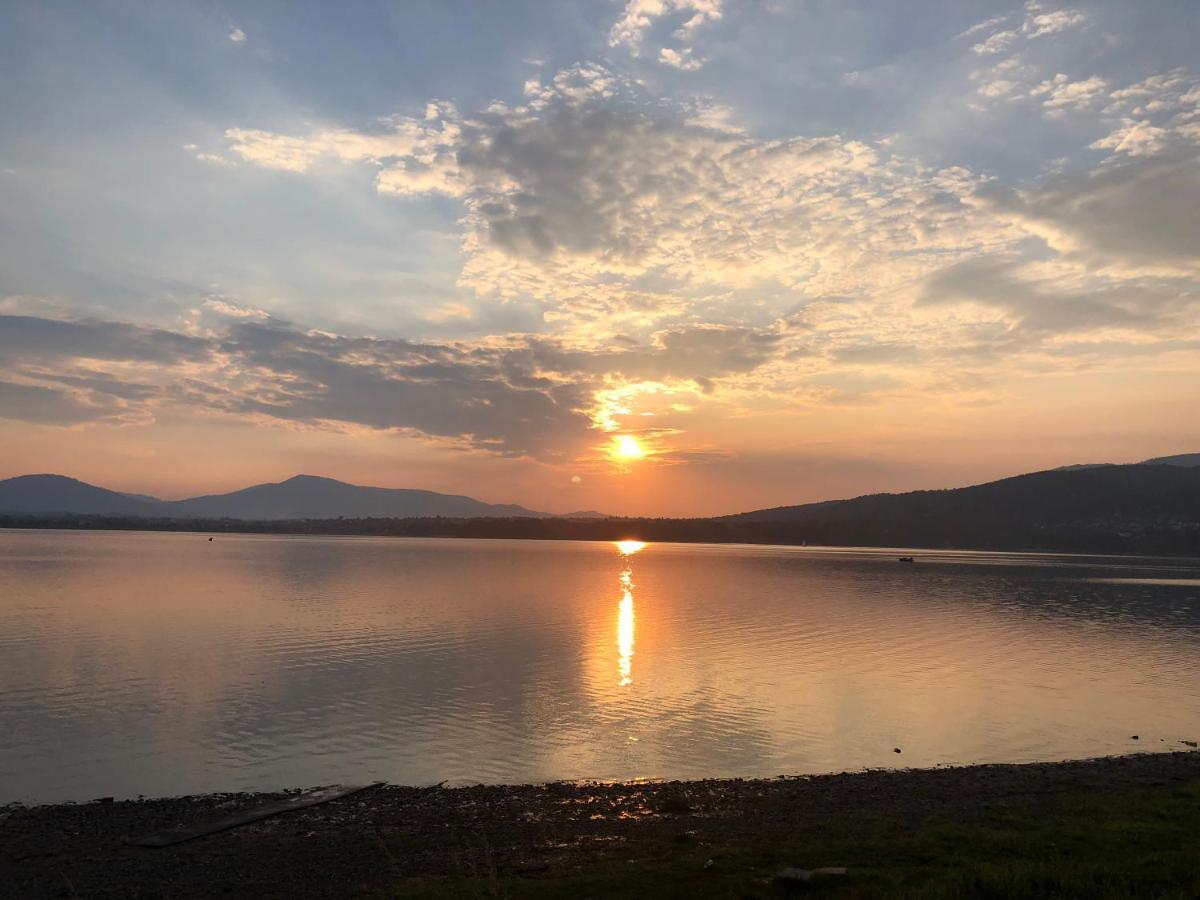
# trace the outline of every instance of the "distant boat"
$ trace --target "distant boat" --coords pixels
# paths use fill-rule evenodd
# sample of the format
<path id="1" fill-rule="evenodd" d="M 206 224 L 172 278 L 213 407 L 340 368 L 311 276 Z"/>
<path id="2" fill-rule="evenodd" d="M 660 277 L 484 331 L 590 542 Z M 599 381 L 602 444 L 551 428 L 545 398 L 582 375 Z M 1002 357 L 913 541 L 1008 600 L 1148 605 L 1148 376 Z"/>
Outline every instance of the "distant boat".
<path id="1" fill-rule="evenodd" d="M 902 556 L 897 559 L 901 562 L 910 563 L 914 562 L 914 557 L 910 556 Z"/>

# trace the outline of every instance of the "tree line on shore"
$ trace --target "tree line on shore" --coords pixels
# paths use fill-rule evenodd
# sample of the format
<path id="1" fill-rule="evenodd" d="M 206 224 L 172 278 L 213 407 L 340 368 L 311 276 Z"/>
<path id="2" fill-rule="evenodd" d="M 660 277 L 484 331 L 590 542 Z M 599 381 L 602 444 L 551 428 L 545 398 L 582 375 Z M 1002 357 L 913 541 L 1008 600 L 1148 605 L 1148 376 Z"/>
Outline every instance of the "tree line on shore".
<path id="1" fill-rule="evenodd" d="M 918 522 L 883 519 L 865 522 L 834 522 L 745 521 L 732 519 L 611 518 L 599 519 L 472 518 L 351 518 L 260 521 L 60 515 L 0 515 L 0 528 L 127 530 L 174 532 L 467 538 L 606 541 L 633 539 L 656 542 L 725 543 L 1045 551 L 1200 556 L 1200 522 L 1183 522 L 1167 517 L 1139 519 L 1100 519 L 1028 524 L 1020 528 L 983 519 L 973 527 L 955 527 L 961 523 Z"/>

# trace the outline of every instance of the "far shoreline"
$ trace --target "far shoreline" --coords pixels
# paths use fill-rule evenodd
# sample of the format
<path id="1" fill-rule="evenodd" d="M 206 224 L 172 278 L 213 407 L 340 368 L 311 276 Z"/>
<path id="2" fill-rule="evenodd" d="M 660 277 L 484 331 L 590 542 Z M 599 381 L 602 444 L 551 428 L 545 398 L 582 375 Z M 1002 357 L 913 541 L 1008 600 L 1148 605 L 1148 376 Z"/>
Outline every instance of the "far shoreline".
<path id="1" fill-rule="evenodd" d="M 73 515 L 55 516 L 0 514 L 0 531 L 63 531 L 197 534 L 203 536 L 266 535 L 308 537 L 375 537 L 611 543 L 622 540 L 637 540 L 662 544 L 709 544 L 731 546 L 770 546 L 833 550 L 1006 553 L 1075 556 L 1136 557 L 1175 560 L 1200 560 L 1200 555 L 1152 547 L 1138 548 L 1103 546 L 994 544 L 829 543 L 812 540 L 768 522 L 756 525 L 726 523 L 718 519 L 659 519 L 611 517 L 600 519 L 536 518 L 382 518 L 261 520 L 187 520 Z"/>

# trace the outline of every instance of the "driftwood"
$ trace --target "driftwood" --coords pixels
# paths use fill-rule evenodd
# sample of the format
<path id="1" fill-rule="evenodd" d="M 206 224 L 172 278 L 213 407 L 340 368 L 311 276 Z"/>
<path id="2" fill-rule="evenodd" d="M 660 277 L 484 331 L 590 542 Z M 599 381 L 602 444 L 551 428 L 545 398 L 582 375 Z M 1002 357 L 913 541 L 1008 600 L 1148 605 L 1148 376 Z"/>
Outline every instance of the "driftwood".
<path id="1" fill-rule="evenodd" d="M 379 782 L 372 784 L 347 786 L 337 785 L 302 794 L 287 800 L 277 802 L 222 818 L 182 828 L 163 830 L 139 837 L 128 839 L 126 843 L 132 846 L 155 848 L 167 847 L 285 813 L 310 807 L 348 796 L 378 786 Z"/>

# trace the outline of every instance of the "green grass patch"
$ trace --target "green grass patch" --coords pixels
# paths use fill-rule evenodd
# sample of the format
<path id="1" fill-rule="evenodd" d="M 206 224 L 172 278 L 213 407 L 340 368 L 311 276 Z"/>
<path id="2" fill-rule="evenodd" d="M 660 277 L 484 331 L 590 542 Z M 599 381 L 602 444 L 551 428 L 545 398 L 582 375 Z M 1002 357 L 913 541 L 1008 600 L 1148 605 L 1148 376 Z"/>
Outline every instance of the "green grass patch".
<path id="1" fill-rule="evenodd" d="M 599 897 L 726 898 L 794 896 L 928 899 L 1046 897 L 1096 900 L 1131 897 L 1200 898 L 1200 783 L 1091 796 L 1077 792 L 1032 806 L 980 811 L 963 822 L 939 821 L 916 828 L 895 820 L 835 819 L 819 829 L 791 835 L 684 844 L 659 840 L 642 844 L 635 842 L 579 869 L 554 869 L 537 878 L 490 873 L 468 878 L 428 879 L 397 884 L 395 895 L 401 898 L 572 898 Z M 782 867 L 814 868 L 845 865 L 848 876 L 788 887 L 772 879 Z"/>

